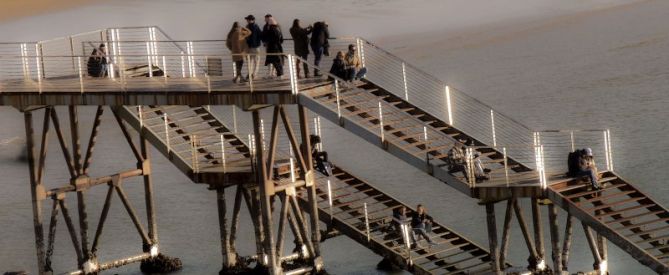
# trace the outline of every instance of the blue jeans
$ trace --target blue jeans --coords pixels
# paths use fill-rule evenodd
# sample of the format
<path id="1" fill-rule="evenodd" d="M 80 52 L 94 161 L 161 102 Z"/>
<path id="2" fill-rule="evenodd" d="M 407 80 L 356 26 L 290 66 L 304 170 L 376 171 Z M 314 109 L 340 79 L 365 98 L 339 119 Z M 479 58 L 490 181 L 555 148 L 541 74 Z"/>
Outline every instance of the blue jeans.
<path id="1" fill-rule="evenodd" d="M 427 232 L 429 229 L 431 232 L 431 225 L 428 226 L 427 231 L 425 224 L 422 224 L 417 227 L 413 227 L 412 230 L 411 238 L 413 243 L 417 243 L 417 237 L 416 235 L 423 237 L 428 243 L 432 244 L 433 242 L 429 236 Z"/>
<path id="2" fill-rule="evenodd" d="M 597 176 L 593 170 L 586 170 L 582 171 L 579 171 L 576 176 L 578 177 L 582 177 L 585 176 L 589 177 L 593 188 L 598 188 L 599 186 L 598 182 L 597 181 Z"/>
<path id="3" fill-rule="evenodd" d="M 364 67 L 361 68 L 361 69 L 356 72 L 356 69 L 354 68 L 348 69 L 347 72 L 347 80 L 351 81 L 363 78 L 365 75 L 367 71 L 368 70 Z"/>

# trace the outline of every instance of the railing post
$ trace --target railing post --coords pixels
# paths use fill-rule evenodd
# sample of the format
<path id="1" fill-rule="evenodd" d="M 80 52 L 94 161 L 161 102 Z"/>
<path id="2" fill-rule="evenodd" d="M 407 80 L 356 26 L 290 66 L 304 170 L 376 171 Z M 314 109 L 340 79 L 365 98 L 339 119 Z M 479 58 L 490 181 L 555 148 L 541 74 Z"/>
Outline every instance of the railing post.
<path id="1" fill-rule="evenodd" d="M 341 122 L 341 108 L 340 99 L 339 84 L 337 79 L 335 79 L 334 84 L 336 99 L 337 110 L 338 120 L 340 124 Z"/>
<path id="2" fill-rule="evenodd" d="M 227 172 L 227 168 L 225 150 L 225 144 L 224 135 L 222 134 L 220 135 L 221 149 L 221 161 L 223 169 L 223 173 L 225 173 Z"/>
<path id="3" fill-rule="evenodd" d="M 494 112 L 491 108 L 490 112 L 491 122 L 492 135 L 493 143 L 493 147 L 497 148 L 496 134 L 495 123 L 494 116 Z"/>
<path id="4" fill-rule="evenodd" d="M 138 105 L 137 108 L 138 112 L 138 116 L 140 125 L 140 135 L 144 126 L 143 121 L 143 114 L 142 105 Z"/>
<path id="5" fill-rule="evenodd" d="M 152 53 L 151 49 L 150 42 L 146 42 L 147 56 L 148 65 L 148 69 L 149 77 L 153 78 L 153 66 Z"/>
<path id="6" fill-rule="evenodd" d="M 77 57 L 78 63 L 78 71 L 80 83 L 80 93 L 82 94 L 84 93 L 84 89 L 83 74 L 81 62 L 81 56 Z"/>
<path id="7" fill-rule="evenodd" d="M 358 51 L 359 57 L 361 61 L 362 65 L 362 67 L 366 67 L 365 65 L 365 61 L 364 46 L 365 42 L 361 39 L 360 38 L 356 38 L 358 45 Z"/>
<path id="8" fill-rule="evenodd" d="M 236 109 L 235 111 L 236 107 L 233 105 L 231 106 L 232 110 L 233 126 L 233 131 L 236 136 L 238 133 L 237 128 L 237 124 Z"/>
<path id="9" fill-rule="evenodd" d="M 41 58 L 41 49 L 40 44 L 35 44 L 36 58 L 37 79 L 38 83 L 38 91 L 41 95 L 42 91 L 42 78 L 43 76 Z"/>
<path id="10" fill-rule="evenodd" d="M 384 132 L 383 113 L 382 104 L 380 100 L 378 103 L 379 116 L 380 134 L 382 145 L 385 141 Z"/>
<path id="11" fill-rule="evenodd" d="M 247 54 L 247 63 L 248 79 L 250 88 L 250 92 L 253 93 L 254 89 L 254 77 L 255 77 L 253 72 L 255 69 L 255 63 L 252 67 L 251 60 L 251 56 Z M 256 57 L 257 59 L 257 54 Z"/>
<path id="12" fill-rule="evenodd" d="M 168 71 L 167 68 L 166 57 L 164 56 L 162 56 L 162 59 L 163 75 L 165 85 L 167 85 L 168 76 L 167 71 Z"/>
<path id="13" fill-rule="evenodd" d="M 371 239 L 370 232 L 369 221 L 367 204 L 365 201 L 364 206 L 365 224 L 366 234 L 368 243 Z"/>
<path id="14" fill-rule="evenodd" d="M 426 163 L 429 164 L 430 162 L 430 157 L 429 159 L 430 153 L 428 140 L 427 127 L 428 126 L 423 126 L 423 138 L 425 143 L 426 157 Z"/>
<path id="15" fill-rule="evenodd" d="M 292 157 L 290 157 L 290 172 L 291 182 L 295 183 L 296 179 L 294 171 L 295 167 L 294 166 L 294 158 Z"/>
<path id="16" fill-rule="evenodd" d="M 291 90 L 293 95 L 297 95 L 298 91 L 297 90 L 297 82 L 295 72 L 295 68 L 294 66 L 295 60 L 293 59 L 293 55 L 289 54 L 288 55 L 288 60 L 290 79 Z"/>
<path id="17" fill-rule="evenodd" d="M 606 130 L 607 142 L 607 149 L 609 157 L 609 171 L 613 171 L 614 169 L 612 151 L 612 143 L 610 135 L 610 130 L 608 129 Z"/>
<path id="18" fill-rule="evenodd" d="M 181 64 L 182 78 L 186 78 L 185 62 L 185 58 L 184 53 L 185 52 L 181 51 Z"/>
<path id="19" fill-rule="evenodd" d="M 406 67 L 404 62 L 402 62 L 402 68 L 403 80 L 405 96 L 405 99 L 408 103 L 409 101 L 408 89 L 407 80 L 406 71 Z"/>
<path id="20" fill-rule="evenodd" d="M 575 150 L 575 146 L 574 131 L 570 131 L 570 135 L 571 147 L 571 151 L 574 152 Z"/>
<path id="21" fill-rule="evenodd" d="M 169 130 L 168 121 L 168 117 L 167 113 L 164 113 L 163 115 L 164 123 L 165 135 L 165 139 L 167 151 L 168 157 L 171 151 L 170 145 Z"/>
<path id="22" fill-rule="evenodd" d="M 449 86 L 445 86 L 445 94 L 447 109 L 448 117 L 448 121 L 450 126 L 453 126 L 453 120 L 451 103 L 451 99 L 450 90 Z"/>
<path id="23" fill-rule="evenodd" d="M 330 223 L 332 223 L 333 217 L 333 206 L 332 195 L 331 182 L 328 178 L 327 182 L 328 198 L 329 207 Z"/>
<path id="24" fill-rule="evenodd" d="M 509 184 L 509 176 L 508 165 L 508 161 L 506 147 L 503 147 L 504 166 L 505 175 L 506 185 L 508 188 Z"/>

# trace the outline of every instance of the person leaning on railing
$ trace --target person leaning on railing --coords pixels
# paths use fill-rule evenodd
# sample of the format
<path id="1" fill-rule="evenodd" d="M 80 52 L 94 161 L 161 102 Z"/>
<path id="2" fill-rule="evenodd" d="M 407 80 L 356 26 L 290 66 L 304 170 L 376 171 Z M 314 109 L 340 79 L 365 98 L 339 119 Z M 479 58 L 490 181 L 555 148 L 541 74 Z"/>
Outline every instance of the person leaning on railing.
<path id="1" fill-rule="evenodd" d="M 348 51 L 344 59 L 347 71 L 347 75 L 346 80 L 351 81 L 361 79 L 366 75 L 367 69 L 363 67 L 359 58 L 356 51 L 356 47 L 353 43 L 348 46 Z"/>
<path id="2" fill-rule="evenodd" d="M 294 41 L 294 51 L 297 56 L 301 58 L 306 62 L 309 52 L 309 35 L 312 31 L 312 27 L 311 25 L 306 28 L 301 28 L 299 19 L 294 19 L 292 27 L 290 29 L 290 33 Z M 309 77 L 309 71 L 307 63 L 303 63 L 304 71 L 304 77 L 307 78 Z M 300 68 L 299 63 L 296 67 L 297 77 L 300 78 Z"/>
<path id="3" fill-rule="evenodd" d="M 262 42 L 261 37 L 262 32 L 259 26 L 255 22 L 255 18 L 253 15 L 249 15 L 245 17 L 247 24 L 246 28 L 250 30 L 251 34 L 246 38 L 246 43 L 248 47 L 246 52 L 249 54 L 249 62 L 248 67 L 249 75 L 246 76 L 246 80 L 248 81 L 249 77 L 254 78 L 256 77 L 259 66 L 258 48 L 260 47 Z"/>
<path id="4" fill-rule="evenodd" d="M 244 61 L 244 54 L 247 48 L 246 38 L 251 35 L 251 31 L 245 27 L 241 27 L 238 22 L 234 22 L 230 31 L 227 36 L 226 44 L 227 48 L 231 51 L 232 55 L 232 59 L 235 64 L 235 75 L 232 82 L 237 83 L 240 79 L 244 81 L 242 74 L 242 68 Z"/>

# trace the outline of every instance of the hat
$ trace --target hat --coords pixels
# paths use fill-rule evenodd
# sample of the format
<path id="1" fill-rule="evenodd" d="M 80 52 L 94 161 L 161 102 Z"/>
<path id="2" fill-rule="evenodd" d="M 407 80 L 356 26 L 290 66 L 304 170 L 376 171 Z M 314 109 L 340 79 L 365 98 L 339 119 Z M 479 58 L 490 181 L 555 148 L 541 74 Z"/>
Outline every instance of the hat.
<path id="1" fill-rule="evenodd" d="M 243 19 L 250 20 L 255 20 L 255 17 L 252 15 L 249 15 Z"/>
<path id="2" fill-rule="evenodd" d="M 265 18 L 272 17 L 272 15 L 271 14 L 267 14 L 266 13 Z"/>
<path id="3" fill-rule="evenodd" d="M 585 150 L 586 156 L 592 157 L 593 156 L 592 149 L 590 148 L 586 148 Z"/>

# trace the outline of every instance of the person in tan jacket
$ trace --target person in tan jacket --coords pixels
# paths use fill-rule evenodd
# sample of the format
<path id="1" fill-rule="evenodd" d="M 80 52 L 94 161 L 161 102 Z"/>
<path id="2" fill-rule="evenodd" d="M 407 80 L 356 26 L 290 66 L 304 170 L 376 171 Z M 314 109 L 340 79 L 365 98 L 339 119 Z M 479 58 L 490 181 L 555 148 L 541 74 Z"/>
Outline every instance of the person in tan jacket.
<path id="1" fill-rule="evenodd" d="M 363 67 L 357 52 L 356 51 L 356 46 L 351 43 L 348 47 L 348 51 L 345 56 L 344 60 L 346 67 L 347 73 L 347 77 L 345 80 L 351 81 L 363 78 L 368 70 L 364 67 Z"/>
<path id="2" fill-rule="evenodd" d="M 251 31 L 245 27 L 241 27 L 238 22 L 234 22 L 232 27 L 230 31 L 227 36 L 226 44 L 227 48 L 231 51 L 232 59 L 235 64 L 236 71 L 234 75 L 233 82 L 236 83 L 241 79 L 243 81 L 241 72 L 247 47 L 246 38 L 251 35 Z"/>

